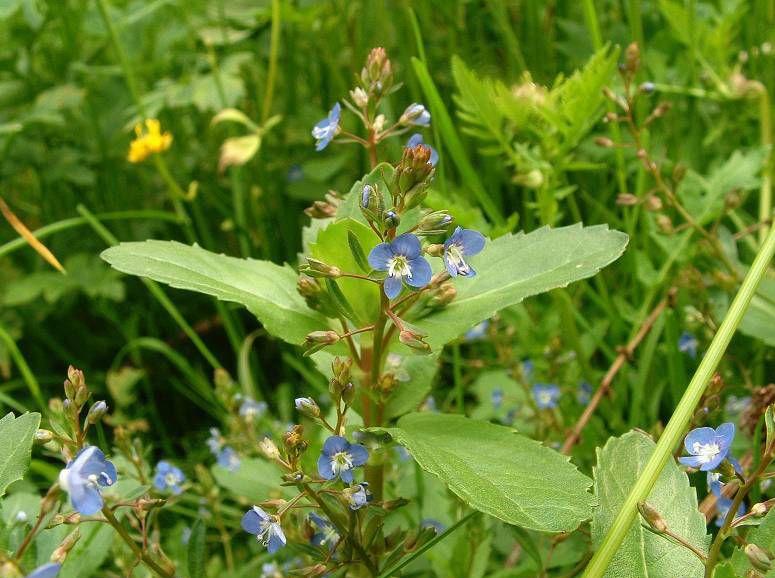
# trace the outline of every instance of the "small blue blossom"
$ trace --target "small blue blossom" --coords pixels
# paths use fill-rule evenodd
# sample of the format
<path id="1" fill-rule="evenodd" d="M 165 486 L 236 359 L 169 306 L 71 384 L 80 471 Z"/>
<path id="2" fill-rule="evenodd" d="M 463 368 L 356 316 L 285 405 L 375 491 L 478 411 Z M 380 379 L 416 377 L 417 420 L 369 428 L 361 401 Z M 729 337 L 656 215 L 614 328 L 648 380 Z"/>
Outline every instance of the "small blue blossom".
<path id="1" fill-rule="evenodd" d="M 501 388 L 497 388 L 492 391 L 491 396 L 491 401 L 495 410 L 499 409 L 502 404 L 504 396 L 504 392 Z"/>
<path id="2" fill-rule="evenodd" d="M 298 164 L 294 164 L 289 167 L 286 176 L 286 180 L 291 183 L 301 181 L 304 177 L 304 172 L 302 167 Z"/>
<path id="3" fill-rule="evenodd" d="M 724 409 L 727 414 L 736 415 L 746 411 L 750 405 L 751 400 L 750 396 L 739 397 L 734 395 L 730 395 L 725 402 Z"/>
<path id="4" fill-rule="evenodd" d="M 555 384 L 550 384 L 536 383 L 532 389 L 533 396 L 537 407 L 540 409 L 552 409 L 557 407 L 559 396 L 560 398 L 560 388 Z"/>
<path id="5" fill-rule="evenodd" d="M 717 472 L 707 471 L 707 485 L 710 492 L 718 497 L 722 496 L 722 491 L 725 484 L 721 480 L 721 474 Z"/>
<path id="6" fill-rule="evenodd" d="M 183 491 L 181 485 L 185 480 L 185 476 L 179 468 L 163 460 L 158 462 L 156 469 L 153 485 L 160 491 L 170 491 L 177 496 Z"/>
<path id="7" fill-rule="evenodd" d="M 420 409 L 423 411 L 435 412 L 438 411 L 437 404 L 435 398 L 430 394 L 424 401 Z"/>
<path id="8" fill-rule="evenodd" d="M 330 436 L 324 443 L 322 451 L 318 461 L 318 471 L 321 477 L 327 480 L 331 480 L 338 477 L 346 483 L 350 484 L 353 480 L 353 468 L 364 465 L 368 459 L 368 451 L 364 446 L 357 444 L 351 444 L 342 436 Z"/>
<path id="9" fill-rule="evenodd" d="M 297 411 L 309 415 L 316 416 L 320 414 L 320 409 L 315 400 L 309 397 L 301 397 L 294 400 L 294 405 Z"/>
<path id="10" fill-rule="evenodd" d="M 726 458 L 735 434 L 735 426 L 731 423 L 723 423 L 717 428 L 703 427 L 694 429 L 686 436 L 684 445 L 690 456 L 679 457 L 679 462 L 687 466 L 700 469 L 702 471 L 709 471 L 718 467 Z"/>
<path id="11" fill-rule="evenodd" d="M 262 416 L 266 412 L 268 405 L 263 401 L 257 401 L 249 397 L 245 397 L 240 406 L 239 411 L 239 415 L 247 421 L 252 421 Z"/>
<path id="12" fill-rule="evenodd" d="M 690 333 L 685 331 L 680 335 L 678 342 L 678 347 L 679 351 L 688 354 L 691 358 L 695 359 L 697 355 L 698 345 L 698 341 L 694 335 Z"/>
<path id="13" fill-rule="evenodd" d="M 367 489 L 369 484 L 366 481 L 355 485 L 345 491 L 344 495 L 349 505 L 350 509 L 357 510 L 366 505 L 370 499 L 370 495 Z"/>
<path id="14" fill-rule="evenodd" d="M 260 578 L 283 578 L 282 570 L 276 561 L 262 564 Z"/>
<path id="15" fill-rule="evenodd" d="M 592 385 L 585 381 L 584 381 L 579 384 L 577 392 L 577 401 L 582 405 L 586 405 L 590 402 L 593 391 Z"/>
<path id="16" fill-rule="evenodd" d="M 223 439 L 220 430 L 217 428 L 213 427 L 209 429 L 210 437 L 205 441 L 212 454 L 216 456 L 223 446 Z"/>
<path id="17" fill-rule="evenodd" d="M 375 269 L 381 271 L 387 271 L 388 275 L 384 282 L 384 291 L 386 296 L 391 299 L 396 297 L 401 292 L 403 281 L 412 287 L 421 288 L 429 284 L 432 276 L 431 266 L 425 258 L 421 255 L 422 249 L 419 238 L 411 233 L 406 233 L 397 237 L 389 243 L 381 243 L 372 249 L 368 257 L 369 264 Z"/>
<path id="18" fill-rule="evenodd" d="M 216 455 L 216 461 L 218 465 L 232 472 L 236 472 L 239 468 L 241 464 L 241 459 L 234 449 L 229 446 L 224 446 Z"/>
<path id="19" fill-rule="evenodd" d="M 446 528 L 446 526 L 436 519 L 426 518 L 420 521 L 420 528 L 433 528 L 437 534 L 443 533 Z"/>
<path id="20" fill-rule="evenodd" d="M 337 101 L 326 118 L 318 122 L 312 129 L 312 136 L 317 140 L 316 147 L 316 151 L 321 151 L 326 148 L 331 141 L 337 134 L 340 130 L 339 125 L 340 121 L 341 107 Z"/>
<path id="21" fill-rule="evenodd" d="M 395 447 L 395 451 L 400 461 L 405 462 L 411 460 L 411 455 L 409 451 L 403 446 L 397 445 Z"/>
<path id="22" fill-rule="evenodd" d="M 431 116 L 424 105 L 417 103 L 411 103 L 405 110 L 398 122 L 403 125 L 426 126 L 430 126 Z"/>
<path id="23" fill-rule="evenodd" d="M 61 564 L 57 563 L 48 563 L 39 567 L 27 576 L 27 578 L 56 578 L 61 570 Z"/>
<path id="24" fill-rule="evenodd" d="M 716 508 L 716 516 L 715 525 L 722 528 L 724 520 L 733 504 L 732 500 L 722 495 L 717 497 Z M 735 517 L 739 517 L 745 514 L 746 510 L 745 504 L 741 502 Z"/>
<path id="25" fill-rule="evenodd" d="M 448 273 L 453 277 L 459 276 L 474 277 L 476 273 L 465 260 L 466 257 L 475 255 L 482 251 L 485 245 L 485 237 L 480 233 L 473 230 L 457 227 L 451 236 L 445 241 L 444 246 L 443 259 Z"/>
<path id="26" fill-rule="evenodd" d="M 72 508 L 79 513 L 87 516 L 94 515 L 103 508 L 103 500 L 100 488 L 110 486 L 116 482 L 117 474 L 115 466 L 107 460 L 103 452 L 95 446 L 90 446 L 81 450 L 71 462 L 59 473 L 59 485 L 69 493 Z"/>
<path id="27" fill-rule="evenodd" d="M 432 147 L 424 142 L 423 137 L 420 133 L 413 133 L 408 140 L 404 148 L 410 148 L 414 147 L 418 145 L 424 145 L 430 149 L 430 157 L 429 161 L 431 166 L 435 167 L 438 161 L 439 157 L 437 151 Z"/>
<path id="28" fill-rule="evenodd" d="M 269 514 L 259 507 L 254 505 L 251 510 L 245 513 L 242 519 L 241 524 L 242 528 L 247 532 L 254 535 L 267 549 L 270 554 L 276 553 L 279 549 L 286 545 L 286 538 L 277 517 Z"/>
<path id="29" fill-rule="evenodd" d="M 484 320 L 473 327 L 466 332 L 464 336 L 464 341 L 470 342 L 478 340 L 484 338 L 486 335 L 490 325 L 490 320 Z"/>
<path id="30" fill-rule="evenodd" d="M 316 546 L 328 546 L 329 549 L 333 549 L 339 541 L 340 537 L 333 525 L 326 519 L 314 513 L 310 513 L 309 518 L 316 530 L 317 530 L 311 539 L 311 543 Z"/>

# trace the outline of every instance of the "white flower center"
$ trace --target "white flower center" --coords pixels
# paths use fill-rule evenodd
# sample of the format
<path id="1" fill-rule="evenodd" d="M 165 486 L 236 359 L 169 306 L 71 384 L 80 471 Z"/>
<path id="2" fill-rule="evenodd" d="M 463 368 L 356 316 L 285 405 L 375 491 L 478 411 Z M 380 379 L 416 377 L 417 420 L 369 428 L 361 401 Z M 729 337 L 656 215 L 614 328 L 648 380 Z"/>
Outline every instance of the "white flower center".
<path id="1" fill-rule="evenodd" d="M 169 473 L 168 472 L 164 478 L 164 479 L 167 486 L 173 486 L 177 484 L 179 480 L 176 474 L 172 472 Z"/>
<path id="2" fill-rule="evenodd" d="M 717 443 L 702 444 L 698 442 L 695 442 L 692 447 L 692 453 L 699 458 L 700 463 L 707 463 L 713 460 L 719 454 L 721 450 Z"/>
<path id="3" fill-rule="evenodd" d="M 349 470 L 353 468 L 352 457 L 349 453 L 342 451 L 343 452 L 338 452 L 332 456 L 331 461 L 331 467 L 334 473 L 337 474 L 343 471 Z"/>
<path id="4" fill-rule="evenodd" d="M 411 278 L 412 276 L 411 270 L 409 266 L 408 259 L 402 255 L 396 255 L 388 262 L 388 274 L 392 277 L 406 277 Z"/>
<path id="5" fill-rule="evenodd" d="M 261 520 L 259 528 L 259 532 L 257 536 L 258 541 L 262 543 L 262 545 L 267 546 L 270 538 L 271 538 L 273 522 L 270 518 L 267 520 Z"/>
<path id="6" fill-rule="evenodd" d="M 538 400 L 541 405 L 550 405 L 553 401 L 553 396 L 551 392 L 547 391 L 543 391 L 538 393 Z"/>
<path id="7" fill-rule="evenodd" d="M 461 273 L 466 273 L 469 271 L 469 267 L 464 258 L 463 247 L 455 243 L 451 243 L 446 250 L 446 257 L 449 263 Z"/>

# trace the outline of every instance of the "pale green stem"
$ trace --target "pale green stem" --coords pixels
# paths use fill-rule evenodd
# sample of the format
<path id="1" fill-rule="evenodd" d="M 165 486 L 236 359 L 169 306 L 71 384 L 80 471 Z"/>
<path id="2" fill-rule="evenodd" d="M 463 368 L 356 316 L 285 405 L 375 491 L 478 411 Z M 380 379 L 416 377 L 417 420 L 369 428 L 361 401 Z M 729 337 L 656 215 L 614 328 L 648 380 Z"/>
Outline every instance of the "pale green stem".
<path id="1" fill-rule="evenodd" d="M 759 222 L 764 223 L 772 214 L 772 182 L 771 178 L 772 162 L 772 151 L 768 150 L 767 156 L 764 164 L 759 202 Z M 771 112 L 771 104 L 768 92 L 766 88 L 762 86 L 762 91 L 760 97 L 760 104 L 761 142 L 763 146 L 771 148 L 773 143 L 772 135 Z M 761 245 L 765 242 L 767 229 L 763 226 L 760 231 L 759 241 Z"/>
<path id="2" fill-rule="evenodd" d="M 39 406 L 41 410 L 46 410 L 47 405 L 41 392 L 40 386 L 38 382 L 22 354 L 11 335 L 6 331 L 2 324 L 0 324 L 0 343 L 5 343 L 6 346 L 30 392 Z"/>
<path id="3" fill-rule="evenodd" d="M 638 513 L 637 504 L 647 499 L 663 468 L 672 457 L 672 453 L 682 437 L 706 388 L 753 297 L 759 284 L 766 272 L 775 252 L 775 226 L 772 226 L 727 313 L 698 368 L 658 442 L 656 447 L 605 536 L 600 546 L 585 570 L 584 578 L 598 578 L 604 575 L 608 566 L 632 525 Z"/>
<path id="4" fill-rule="evenodd" d="M 277 68 L 280 35 L 281 23 L 281 9 L 280 0 L 272 0 L 272 21 L 270 35 L 270 54 L 265 93 L 263 101 L 262 114 L 261 120 L 264 124 L 268 118 L 271 111 Z"/>

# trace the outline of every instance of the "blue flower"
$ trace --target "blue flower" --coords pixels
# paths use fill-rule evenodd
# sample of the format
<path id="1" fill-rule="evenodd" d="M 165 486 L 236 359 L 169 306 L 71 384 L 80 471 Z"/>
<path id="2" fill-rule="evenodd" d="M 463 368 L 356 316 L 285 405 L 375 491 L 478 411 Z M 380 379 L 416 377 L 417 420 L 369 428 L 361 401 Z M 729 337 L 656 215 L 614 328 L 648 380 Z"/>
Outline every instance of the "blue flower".
<path id="1" fill-rule="evenodd" d="M 376 270 L 389 272 L 384 284 L 384 291 L 388 298 L 392 299 L 401 292 L 402 282 L 406 282 L 410 287 L 421 288 L 429 284 L 432 276 L 431 266 L 425 258 L 421 256 L 422 248 L 419 238 L 412 234 L 406 233 L 397 237 L 389 243 L 381 243 L 372 249 L 368 257 L 369 264 Z"/>
<path id="2" fill-rule="evenodd" d="M 320 415 L 320 409 L 315 400 L 309 397 L 301 397 L 294 400 L 294 405 L 297 411 L 309 416 L 316 417 Z"/>
<path id="3" fill-rule="evenodd" d="M 343 494 L 349 505 L 350 509 L 357 510 L 366 505 L 371 497 L 367 490 L 368 486 L 368 482 L 363 482 L 345 490 Z"/>
<path id="4" fill-rule="evenodd" d="M 61 564 L 55 563 L 48 563 L 39 567 L 27 576 L 27 578 L 56 578 L 59 573 L 61 568 Z"/>
<path id="5" fill-rule="evenodd" d="M 435 167 L 438 161 L 438 154 L 436 150 L 432 147 L 424 142 L 423 137 L 420 133 L 414 133 L 408 140 L 404 148 L 410 148 L 419 145 L 424 145 L 430 149 L 430 157 L 429 161 L 431 166 Z"/>
<path id="6" fill-rule="evenodd" d="M 582 405 L 587 405 L 591 399 L 592 394 L 593 390 L 592 386 L 588 382 L 584 381 L 579 384 L 577 392 L 577 401 Z"/>
<path id="7" fill-rule="evenodd" d="M 252 509 L 245 513 L 242 519 L 241 524 L 242 528 L 247 532 L 254 535 L 267 549 L 270 554 L 276 553 L 279 549 L 286 545 L 286 538 L 277 517 L 269 514 L 259 507 L 254 505 Z"/>
<path id="8" fill-rule="evenodd" d="M 239 415 L 248 421 L 251 421 L 262 416 L 267 411 L 267 404 L 263 401 L 257 401 L 247 396 L 242 402 L 239 409 Z"/>
<path id="9" fill-rule="evenodd" d="M 533 396 L 536 404 L 539 409 L 551 409 L 557 407 L 558 400 L 560 395 L 560 388 L 555 384 L 548 384 L 536 383 L 532 389 Z"/>
<path id="10" fill-rule="evenodd" d="M 485 239 L 483 235 L 476 231 L 457 227 L 451 236 L 445 241 L 444 246 L 443 259 L 448 273 L 453 277 L 460 275 L 461 276 L 474 277 L 476 273 L 465 260 L 465 257 L 475 255 L 483 250 L 485 243 Z"/>
<path id="11" fill-rule="evenodd" d="M 232 472 L 236 472 L 240 468 L 241 462 L 239 456 L 234 449 L 229 446 L 224 446 L 216 455 L 216 461 L 218 465 Z"/>
<path id="12" fill-rule="evenodd" d="M 679 351 L 686 353 L 692 358 L 696 358 L 697 354 L 698 346 L 698 341 L 694 335 L 690 333 L 685 331 L 680 335 L 678 342 L 678 347 Z"/>
<path id="13" fill-rule="evenodd" d="M 412 103 L 405 109 L 398 122 L 403 125 L 425 126 L 429 126 L 431 119 L 431 115 L 423 105 L 418 103 Z"/>
<path id="14" fill-rule="evenodd" d="M 467 331 L 464 336 L 464 341 L 473 341 L 478 340 L 485 337 L 490 325 L 490 320 L 484 320 Z"/>
<path id="15" fill-rule="evenodd" d="M 733 504 L 732 500 L 722 495 L 717 498 L 716 507 L 717 510 L 715 523 L 717 527 L 722 527 L 729 510 Z M 735 517 L 739 517 L 745 514 L 746 510 L 745 504 L 741 502 Z"/>
<path id="16" fill-rule="evenodd" d="M 422 412 L 423 411 L 435 412 L 438 411 L 437 404 L 435 398 L 430 394 L 424 401 L 420 408 Z"/>
<path id="17" fill-rule="evenodd" d="M 326 519 L 314 513 L 309 513 L 309 519 L 317 530 L 311 539 L 311 543 L 316 546 L 322 546 L 326 545 L 331 549 L 333 549 L 339 541 L 340 537 L 333 525 Z"/>
<path id="18" fill-rule="evenodd" d="M 735 434 L 735 426 L 731 423 L 723 423 L 716 429 L 704 427 L 694 429 L 686 436 L 684 445 L 690 456 L 679 457 L 679 462 L 687 466 L 700 469 L 702 471 L 709 471 L 718 467 L 727 456 Z"/>
<path id="19" fill-rule="evenodd" d="M 357 444 L 351 444 L 342 436 L 330 436 L 324 443 L 321 455 L 318 460 L 318 471 L 321 477 L 327 480 L 331 480 L 337 477 L 349 485 L 353 480 L 352 469 L 363 465 L 368 461 L 368 451 L 364 446 Z"/>
<path id="20" fill-rule="evenodd" d="M 718 497 L 722 495 L 724 484 L 721 480 L 721 474 L 717 472 L 707 471 L 707 485 L 710 492 Z"/>
<path id="21" fill-rule="evenodd" d="M 95 514 L 103 508 L 103 500 L 100 488 L 113 485 L 117 478 L 117 472 L 115 466 L 107 460 L 103 452 L 95 446 L 90 446 L 81 450 L 71 462 L 59 473 L 59 485 L 69 493 L 72 508 L 81 514 L 88 516 Z"/>
<path id="22" fill-rule="evenodd" d="M 426 519 L 421 520 L 420 525 L 421 528 L 433 528 L 438 535 L 446 530 L 446 526 L 438 520 L 429 518 L 424 518 Z"/>
<path id="23" fill-rule="evenodd" d="M 492 391 L 491 396 L 491 400 L 492 404 L 495 409 L 499 409 L 502 404 L 504 396 L 504 392 L 501 388 L 497 388 Z"/>
<path id="24" fill-rule="evenodd" d="M 283 575 L 280 566 L 275 562 L 271 562 L 262 564 L 260 578 L 283 578 Z"/>
<path id="25" fill-rule="evenodd" d="M 316 147 L 316 151 L 320 151 L 326 148 L 339 131 L 339 126 L 341 110 L 341 105 L 337 102 L 333 107 L 326 118 L 317 123 L 313 128 L 311 132 L 312 136 L 317 140 Z"/>
<path id="26" fill-rule="evenodd" d="M 153 483 L 156 488 L 161 491 L 170 491 L 176 495 L 180 494 L 182 490 L 181 484 L 185 481 L 185 476 L 179 468 L 163 460 L 158 462 Z"/>
<path id="27" fill-rule="evenodd" d="M 525 380 L 528 381 L 531 379 L 534 371 L 534 364 L 532 360 L 527 358 L 522 361 L 522 375 Z"/>
<path id="28" fill-rule="evenodd" d="M 217 428 L 213 427 L 209 429 L 210 437 L 205 441 L 212 454 L 216 456 L 223 446 L 223 439 L 220 430 Z"/>

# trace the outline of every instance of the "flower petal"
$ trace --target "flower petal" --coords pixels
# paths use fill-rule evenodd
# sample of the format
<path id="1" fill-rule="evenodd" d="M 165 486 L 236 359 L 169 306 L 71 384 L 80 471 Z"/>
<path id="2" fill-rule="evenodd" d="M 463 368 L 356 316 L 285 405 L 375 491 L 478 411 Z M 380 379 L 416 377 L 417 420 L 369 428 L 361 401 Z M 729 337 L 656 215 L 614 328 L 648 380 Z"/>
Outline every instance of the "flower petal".
<path id="1" fill-rule="evenodd" d="M 346 451 L 350 445 L 346 438 L 334 435 L 327 438 L 324 443 L 322 453 L 327 456 L 330 457 L 339 452 Z"/>
<path id="2" fill-rule="evenodd" d="M 262 518 L 258 512 L 256 505 L 250 510 L 243 515 L 241 522 L 241 526 L 243 530 L 251 534 L 256 535 L 261 531 Z"/>
<path id="3" fill-rule="evenodd" d="M 334 478 L 335 474 L 332 467 L 330 457 L 324 454 L 321 454 L 318 459 L 317 466 L 319 475 L 326 480 L 330 480 Z"/>
<path id="4" fill-rule="evenodd" d="M 348 451 L 351 457 L 353 466 L 355 467 L 364 465 L 367 462 L 369 454 L 368 450 L 363 446 L 359 444 L 352 444 Z"/>
<path id="5" fill-rule="evenodd" d="M 707 427 L 700 427 L 702 428 L 697 428 L 689 432 L 685 439 L 684 445 L 686 449 L 690 454 L 694 453 L 693 448 L 695 443 L 698 443 L 702 445 L 707 445 L 715 442 L 716 432 L 713 428 Z"/>
<path id="6" fill-rule="evenodd" d="M 420 288 L 429 284 L 432 277 L 432 270 L 430 265 L 424 257 L 419 257 L 410 260 L 408 264 L 412 273 L 412 277 L 407 277 L 406 281 L 410 286 Z"/>
<path id="7" fill-rule="evenodd" d="M 103 499 L 99 490 L 96 486 L 87 484 L 85 479 L 78 482 L 71 482 L 70 487 L 70 500 L 74 510 L 83 515 L 88 516 L 94 515 L 102 509 L 103 503 Z"/>
<path id="8" fill-rule="evenodd" d="M 56 578 L 59 573 L 61 568 L 61 564 L 55 563 L 48 563 L 39 567 L 27 576 L 27 578 Z"/>
<path id="9" fill-rule="evenodd" d="M 693 456 L 683 456 L 678 458 L 678 461 L 682 464 L 686 466 L 694 468 L 698 468 L 702 465 L 702 461 L 700 457 L 691 455 Z"/>
<path id="10" fill-rule="evenodd" d="M 349 470 L 344 470 L 340 471 L 339 476 L 342 481 L 348 484 L 351 484 L 353 480 L 353 473 L 351 469 L 347 469 Z"/>
<path id="11" fill-rule="evenodd" d="M 735 425 L 730 422 L 723 423 L 716 428 L 715 433 L 717 440 L 717 442 L 722 449 L 728 449 L 734 439 L 735 433 Z"/>
<path id="12" fill-rule="evenodd" d="M 415 146 L 419 144 L 424 144 L 423 136 L 419 133 L 413 133 L 407 141 L 405 147 L 410 148 Z"/>
<path id="13" fill-rule="evenodd" d="M 400 278 L 396 277 L 389 277 L 385 279 L 384 286 L 384 291 L 386 296 L 390 299 L 397 297 L 400 293 L 402 288 L 402 282 Z"/>
<path id="14" fill-rule="evenodd" d="M 468 229 L 462 229 L 456 240 L 457 243 L 461 245 L 464 254 L 468 256 L 475 255 L 482 251 L 485 245 L 485 237 L 477 231 Z"/>
<path id="15" fill-rule="evenodd" d="M 409 233 L 405 233 L 395 238 L 390 244 L 393 254 L 402 255 L 411 260 L 415 259 L 421 255 L 421 244 L 419 238 L 413 234 Z"/>
<path id="16" fill-rule="evenodd" d="M 267 550 L 271 555 L 286 545 L 286 538 L 280 525 L 274 522 L 270 527 L 267 546 Z"/>
<path id="17" fill-rule="evenodd" d="M 394 254 L 390 244 L 386 243 L 380 243 L 372 249 L 368 256 L 369 265 L 376 270 L 383 271 L 387 271 L 389 267 L 389 261 L 393 258 Z"/>

